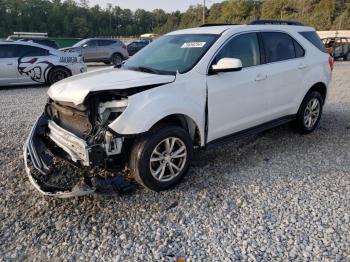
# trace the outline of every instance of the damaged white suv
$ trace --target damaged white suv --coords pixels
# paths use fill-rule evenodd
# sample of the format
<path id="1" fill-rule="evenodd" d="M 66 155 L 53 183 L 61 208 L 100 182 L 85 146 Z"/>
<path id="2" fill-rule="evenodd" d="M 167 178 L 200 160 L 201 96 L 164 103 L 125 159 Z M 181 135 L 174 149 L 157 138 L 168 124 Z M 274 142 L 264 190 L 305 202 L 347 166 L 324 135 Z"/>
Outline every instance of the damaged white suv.
<path id="1" fill-rule="evenodd" d="M 173 32 L 162 37 L 145 48 L 118 68 L 109 68 L 72 77 L 55 84 L 48 91 L 49 99 L 44 112 L 34 126 L 25 147 L 25 163 L 31 182 L 43 193 L 48 195 L 67 196 L 82 194 L 94 191 L 102 184 L 91 182 L 91 172 L 96 179 L 104 170 L 127 171 L 142 185 L 156 191 L 168 189 L 177 184 L 188 171 L 194 150 L 199 149 L 248 134 L 259 132 L 292 121 L 304 133 L 310 133 L 318 126 L 327 94 L 333 67 L 333 60 L 326 52 L 314 29 L 295 23 L 272 25 L 259 21 L 248 25 L 212 25 Z M 82 180 L 86 190 L 81 190 L 52 187 L 45 183 L 45 177 L 54 175 L 52 169 L 56 157 L 80 168 L 83 174 Z"/>

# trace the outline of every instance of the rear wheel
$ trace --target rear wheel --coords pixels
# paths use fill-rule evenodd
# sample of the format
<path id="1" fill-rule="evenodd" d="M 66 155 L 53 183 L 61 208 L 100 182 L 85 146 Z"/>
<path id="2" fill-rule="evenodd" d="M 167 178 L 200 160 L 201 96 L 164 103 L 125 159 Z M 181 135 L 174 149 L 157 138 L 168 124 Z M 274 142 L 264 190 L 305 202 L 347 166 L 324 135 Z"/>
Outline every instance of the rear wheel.
<path id="1" fill-rule="evenodd" d="M 115 65 L 120 65 L 122 63 L 123 59 L 121 55 L 117 53 L 113 54 L 111 58 L 111 62 Z"/>
<path id="2" fill-rule="evenodd" d="M 189 168 L 192 159 L 193 151 L 192 141 L 187 132 L 182 128 L 175 126 L 171 126 L 156 130 L 143 137 L 136 142 L 131 153 L 130 162 L 130 168 L 137 182 L 146 187 L 153 190 L 158 191 L 169 189 L 179 183 L 186 174 Z"/>
<path id="3" fill-rule="evenodd" d="M 48 83 L 51 85 L 59 81 L 71 76 L 71 75 L 68 69 L 60 67 L 58 68 L 54 68 L 49 72 L 48 79 Z"/>
<path id="4" fill-rule="evenodd" d="M 343 60 L 346 61 L 350 60 L 350 51 L 348 54 L 344 55 Z"/>
<path id="5" fill-rule="evenodd" d="M 312 132 L 318 127 L 322 114 L 323 107 L 324 101 L 320 93 L 316 91 L 312 91 L 307 94 L 302 103 L 298 112 L 296 123 L 298 130 L 302 133 L 307 134 Z"/>

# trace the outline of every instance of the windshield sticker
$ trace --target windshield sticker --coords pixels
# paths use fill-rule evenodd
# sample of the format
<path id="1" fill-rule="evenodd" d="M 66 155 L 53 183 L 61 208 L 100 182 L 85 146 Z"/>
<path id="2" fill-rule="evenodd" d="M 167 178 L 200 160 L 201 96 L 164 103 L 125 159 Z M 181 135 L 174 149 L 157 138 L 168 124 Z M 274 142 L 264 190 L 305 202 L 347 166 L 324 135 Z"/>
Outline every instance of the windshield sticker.
<path id="1" fill-rule="evenodd" d="M 189 43 L 185 43 L 180 47 L 183 48 L 200 48 L 205 47 L 203 46 L 207 43 L 205 42 L 187 42 Z"/>

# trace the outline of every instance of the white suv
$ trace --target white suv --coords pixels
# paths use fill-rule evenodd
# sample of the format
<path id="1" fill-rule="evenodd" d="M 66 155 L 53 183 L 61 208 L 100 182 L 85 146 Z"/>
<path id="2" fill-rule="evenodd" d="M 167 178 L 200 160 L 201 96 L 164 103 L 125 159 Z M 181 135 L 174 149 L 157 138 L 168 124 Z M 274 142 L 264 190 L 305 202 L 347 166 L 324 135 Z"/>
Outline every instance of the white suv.
<path id="1" fill-rule="evenodd" d="M 261 131 L 292 121 L 302 133 L 310 133 L 318 126 L 327 94 L 333 67 L 333 62 L 313 28 L 292 24 L 290 25 L 271 25 L 265 24 L 206 26 L 169 33 L 146 47 L 118 68 L 110 68 L 73 77 L 53 85 L 48 91 L 49 99 L 44 112 L 33 128 L 25 148 L 25 156 L 28 175 L 33 167 L 45 177 L 52 173 L 51 158 L 57 156 L 83 169 L 95 170 L 97 177 L 101 170 L 118 168 L 129 171 L 139 183 L 148 188 L 158 191 L 168 189 L 177 184 L 188 171 L 194 150 L 228 140 Z M 66 196 L 79 194 L 66 189 L 51 189 L 37 176 L 30 175 L 31 182 L 44 194 Z"/>

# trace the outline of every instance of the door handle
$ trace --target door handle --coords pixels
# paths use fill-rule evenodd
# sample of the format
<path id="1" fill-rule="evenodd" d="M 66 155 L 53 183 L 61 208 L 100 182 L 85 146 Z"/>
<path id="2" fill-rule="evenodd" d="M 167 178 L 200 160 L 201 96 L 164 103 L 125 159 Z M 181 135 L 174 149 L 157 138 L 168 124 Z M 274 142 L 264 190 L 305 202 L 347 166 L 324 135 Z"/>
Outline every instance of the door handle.
<path id="1" fill-rule="evenodd" d="M 267 75 L 258 74 L 255 79 L 255 81 L 262 81 L 266 79 L 267 77 Z"/>
<path id="2" fill-rule="evenodd" d="M 13 63 L 9 63 L 6 65 L 10 65 L 8 66 L 13 65 Z"/>
<path id="3" fill-rule="evenodd" d="M 304 69 L 308 66 L 304 64 L 299 64 L 298 69 Z"/>

